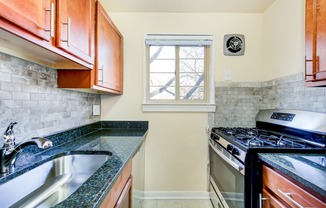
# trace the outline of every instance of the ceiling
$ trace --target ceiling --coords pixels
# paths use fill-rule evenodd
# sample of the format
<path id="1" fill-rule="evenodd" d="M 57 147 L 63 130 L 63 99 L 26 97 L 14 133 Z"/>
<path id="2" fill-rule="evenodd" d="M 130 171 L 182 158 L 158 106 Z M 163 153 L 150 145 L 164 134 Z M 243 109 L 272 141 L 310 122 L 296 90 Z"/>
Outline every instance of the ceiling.
<path id="1" fill-rule="evenodd" d="M 102 3 L 109 12 L 169 12 L 186 13 L 219 12 L 242 13 L 261 13 L 272 4 L 275 0 L 101 0 Z"/>

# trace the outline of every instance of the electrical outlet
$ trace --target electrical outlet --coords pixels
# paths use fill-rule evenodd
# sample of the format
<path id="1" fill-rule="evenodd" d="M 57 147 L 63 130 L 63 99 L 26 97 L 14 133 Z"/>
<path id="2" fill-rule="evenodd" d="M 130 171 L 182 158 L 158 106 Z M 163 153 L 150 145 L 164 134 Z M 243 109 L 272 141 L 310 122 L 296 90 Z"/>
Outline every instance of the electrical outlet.
<path id="1" fill-rule="evenodd" d="M 93 116 L 97 116 L 100 115 L 100 105 L 93 105 Z"/>
<path id="2" fill-rule="evenodd" d="M 231 81 L 232 79 L 232 74 L 231 70 L 225 70 L 224 74 L 226 82 L 227 81 Z"/>

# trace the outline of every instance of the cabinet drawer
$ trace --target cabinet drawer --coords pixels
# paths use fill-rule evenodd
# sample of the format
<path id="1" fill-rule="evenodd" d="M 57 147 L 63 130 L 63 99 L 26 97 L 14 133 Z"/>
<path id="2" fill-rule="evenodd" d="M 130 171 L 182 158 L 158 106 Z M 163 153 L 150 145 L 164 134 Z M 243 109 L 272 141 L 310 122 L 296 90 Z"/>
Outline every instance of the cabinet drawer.
<path id="1" fill-rule="evenodd" d="M 326 205 L 325 203 L 324 203 L 307 191 L 298 186 L 281 175 L 277 172 L 266 166 L 263 166 L 263 183 L 265 187 L 266 187 L 277 196 L 285 202 L 292 207 L 325 207 Z"/>
<path id="2" fill-rule="evenodd" d="M 263 207 L 266 208 L 287 208 L 286 206 L 281 203 L 283 202 L 281 202 L 271 194 L 268 190 L 264 189 L 263 190 L 263 199 L 264 197 L 263 203 Z"/>

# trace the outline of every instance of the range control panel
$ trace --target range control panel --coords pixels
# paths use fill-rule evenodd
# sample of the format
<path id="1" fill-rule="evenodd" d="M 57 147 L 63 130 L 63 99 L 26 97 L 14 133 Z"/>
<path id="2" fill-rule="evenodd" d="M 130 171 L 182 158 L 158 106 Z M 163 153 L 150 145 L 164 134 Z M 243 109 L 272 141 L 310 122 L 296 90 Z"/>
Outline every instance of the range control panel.
<path id="1" fill-rule="evenodd" d="M 271 115 L 271 119 L 286 121 L 290 121 L 290 122 L 294 119 L 295 115 L 296 114 L 284 113 L 275 112 Z"/>

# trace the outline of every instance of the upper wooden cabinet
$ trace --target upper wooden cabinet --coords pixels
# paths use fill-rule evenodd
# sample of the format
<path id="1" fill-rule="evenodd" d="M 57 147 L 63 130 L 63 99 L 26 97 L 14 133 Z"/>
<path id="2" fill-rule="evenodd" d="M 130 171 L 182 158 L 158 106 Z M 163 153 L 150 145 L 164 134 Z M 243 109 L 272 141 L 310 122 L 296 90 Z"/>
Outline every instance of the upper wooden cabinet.
<path id="1" fill-rule="evenodd" d="M 94 44 L 94 28 L 95 0 L 57 0 L 57 27 L 56 46 L 80 58 L 89 63 L 94 63 L 94 52 L 93 48 Z"/>
<path id="2" fill-rule="evenodd" d="M 32 0 L 0 0 L 0 16 L 6 19 L 16 25 L 23 28 L 38 37 L 46 41 L 50 41 L 51 17 L 53 17 L 55 10 L 54 3 L 48 0 L 47 1 L 43 0 L 38 1 Z"/>
<path id="3" fill-rule="evenodd" d="M 95 66 L 98 72 L 97 75 L 97 85 L 102 87 L 107 88 L 118 93 L 123 93 L 123 37 L 99 2 L 98 1 L 97 8 L 97 13 L 96 36 L 96 55 Z"/>
<path id="4" fill-rule="evenodd" d="M 54 68 L 69 69 L 92 69 L 94 65 L 94 30 L 95 0 L 4 0 L 0 0 L 0 45 L 1 51 L 19 57 L 44 65 Z"/>
<path id="5" fill-rule="evenodd" d="M 99 2 L 97 2 L 95 41 L 95 66 L 93 70 L 89 71 L 58 70 L 58 87 L 83 91 L 94 93 L 107 94 L 105 93 L 116 94 L 123 94 L 123 37 Z"/>
<path id="6" fill-rule="evenodd" d="M 326 0 L 306 0 L 306 67 L 305 71 L 306 71 L 305 77 L 307 86 L 326 86 Z"/>

